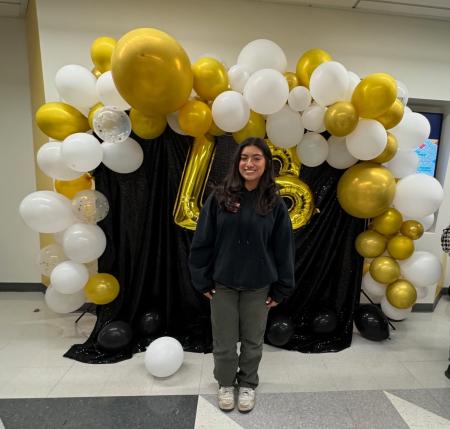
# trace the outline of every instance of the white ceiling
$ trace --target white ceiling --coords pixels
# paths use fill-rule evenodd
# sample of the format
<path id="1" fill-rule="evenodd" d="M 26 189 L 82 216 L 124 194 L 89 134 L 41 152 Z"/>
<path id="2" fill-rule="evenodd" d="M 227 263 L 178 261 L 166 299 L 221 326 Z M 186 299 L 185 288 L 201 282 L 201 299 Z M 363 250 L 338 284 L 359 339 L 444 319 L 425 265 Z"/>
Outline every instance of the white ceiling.
<path id="1" fill-rule="evenodd" d="M 28 0 L 0 0 L 0 17 L 12 17 L 17 18 L 24 17 L 25 15 L 28 3 Z"/>

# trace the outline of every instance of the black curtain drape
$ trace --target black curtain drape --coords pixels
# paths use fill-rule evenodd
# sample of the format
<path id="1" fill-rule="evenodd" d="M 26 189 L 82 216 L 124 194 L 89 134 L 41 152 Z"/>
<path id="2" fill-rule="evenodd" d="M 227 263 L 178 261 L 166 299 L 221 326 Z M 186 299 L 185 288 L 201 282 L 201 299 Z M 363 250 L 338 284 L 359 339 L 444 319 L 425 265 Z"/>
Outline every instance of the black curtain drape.
<path id="1" fill-rule="evenodd" d="M 191 287 L 187 261 L 193 232 L 179 227 L 173 221 L 172 213 L 184 166 L 192 140 L 167 129 L 162 136 L 148 142 L 131 135 L 143 147 L 144 163 L 136 172 L 129 174 L 114 173 L 102 164 L 95 172 L 96 189 L 106 196 L 110 205 L 110 214 L 98 225 L 106 232 L 107 248 L 99 260 L 99 271 L 113 274 L 121 285 L 119 297 L 110 304 L 97 307 L 97 322 L 86 343 L 73 345 L 64 356 L 88 363 L 111 363 L 130 358 L 133 353 L 141 351 L 156 337 L 167 335 L 177 338 L 186 351 L 211 352 L 212 344 L 208 301 Z M 308 352 L 338 351 L 351 344 L 353 309 L 359 297 L 362 262 L 354 249 L 354 238 L 364 227 L 363 221 L 353 218 L 342 211 L 336 199 L 336 184 L 342 172 L 325 165 L 314 168 L 301 167 L 301 178 L 311 187 L 320 213 L 314 215 L 310 223 L 295 233 L 296 251 L 296 276 L 297 288 L 290 300 L 272 311 L 274 315 L 281 314 L 291 316 L 296 332 L 285 348 Z M 117 352 L 105 352 L 96 343 L 97 335 L 106 324 L 118 320 L 128 322 L 133 330 L 133 339 L 129 346 Z M 216 139 L 216 150 L 208 184 L 221 182 L 228 168 L 233 152 L 237 146 L 231 137 L 224 136 Z M 324 308 L 334 311 L 338 319 L 338 326 L 332 334 L 313 334 L 311 327 L 311 319 Z M 140 317 L 147 311 L 156 311 L 161 315 L 162 329 L 152 338 L 145 337 L 139 330 Z"/>

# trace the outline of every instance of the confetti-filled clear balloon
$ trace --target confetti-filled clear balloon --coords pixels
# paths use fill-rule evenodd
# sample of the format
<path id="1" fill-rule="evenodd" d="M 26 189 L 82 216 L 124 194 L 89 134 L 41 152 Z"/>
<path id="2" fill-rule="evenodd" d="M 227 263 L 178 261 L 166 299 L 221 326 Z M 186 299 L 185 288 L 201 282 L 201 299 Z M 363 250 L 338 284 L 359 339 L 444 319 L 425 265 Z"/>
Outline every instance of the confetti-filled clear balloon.
<path id="1" fill-rule="evenodd" d="M 42 275 L 50 277 L 51 273 L 56 266 L 62 262 L 68 259 L 65 255 L 62 246 L 58 244 L 51 244 L 41 249 L 37 257 L 37 264 Z"/>
<path id="2" fill-rule="evenodd" d="M 101 192 L 93 190 L 87 190 L 78 192 L 72 200 L 72 208 L 76 219 L 84 223 L 94 224 L 102 220 L 107 216 L 109 209 L 109 204 L 107 199 Z"/>
<path id="3" fill-rule="evenodd" d="M 127 114 L 123 111 L 113 106 L 106 106 L 95 111 L 93 122 L 94 131 L 102 140 L 113 143 L 120 143 L 126 140 L 131 135 L 131 122 Z"/>

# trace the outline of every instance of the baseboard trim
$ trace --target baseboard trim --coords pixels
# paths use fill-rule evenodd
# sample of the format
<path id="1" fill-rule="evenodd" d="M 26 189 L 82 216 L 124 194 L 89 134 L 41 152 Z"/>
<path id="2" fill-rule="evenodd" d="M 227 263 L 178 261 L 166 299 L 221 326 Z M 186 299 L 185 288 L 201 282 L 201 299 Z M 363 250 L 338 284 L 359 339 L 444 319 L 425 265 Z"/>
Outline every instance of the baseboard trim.
<path id="1" fill-rule="evenodd" d="M 0 283 L 0 292 L 44 292 L 47 288 L 41 283 Z"/>
<path id="2" fill-rule="evenodd" d="M 449 291 L 449 287 L 443 287 L 435 298 L 434 302 L 432 303 L 421 303 L 415 304 L 412 310 L 412 312 L 433 312 L 438 303 L 440 299 L 443 295 L 448 295 Z"/>

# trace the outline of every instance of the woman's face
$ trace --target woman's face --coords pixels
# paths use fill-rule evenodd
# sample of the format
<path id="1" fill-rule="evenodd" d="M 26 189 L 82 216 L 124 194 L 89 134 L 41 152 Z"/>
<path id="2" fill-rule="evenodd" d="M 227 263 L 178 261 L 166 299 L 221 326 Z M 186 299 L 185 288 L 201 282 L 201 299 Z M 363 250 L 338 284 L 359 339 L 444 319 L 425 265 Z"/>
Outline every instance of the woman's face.
<path id="1" fill-rule="evenodd" d="M 247 184 L 252 185 L 256 187 L 258 185 L 259 181 L 265 170 L 266 166 L 266 161 L 262 151 L 258 147 L 254 146 L 246 146 L 242 151 L 240 157 L 239 167 L 239 171 L 241 175 L 244 179 Z"/>

